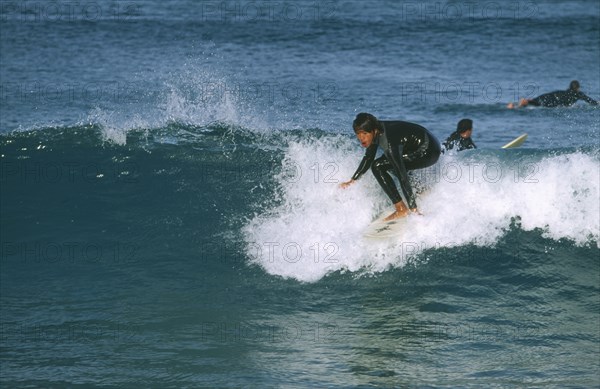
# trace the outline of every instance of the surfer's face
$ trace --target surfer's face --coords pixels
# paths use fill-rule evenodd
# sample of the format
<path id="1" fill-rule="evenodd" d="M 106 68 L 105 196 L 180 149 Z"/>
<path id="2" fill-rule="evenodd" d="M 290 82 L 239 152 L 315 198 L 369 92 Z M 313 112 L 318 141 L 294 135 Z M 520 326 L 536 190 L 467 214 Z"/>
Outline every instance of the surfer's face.
<path id="1" fill-rule="evenodd" d="M 366 148 L 370 146 L 373 142 L 374 138 L 376 134 L 376 131 L 370 132 L 368 132 L 363 130 L 359 130 L 355 132 L 355 133 L 358 139 L 362 146 Z"/>

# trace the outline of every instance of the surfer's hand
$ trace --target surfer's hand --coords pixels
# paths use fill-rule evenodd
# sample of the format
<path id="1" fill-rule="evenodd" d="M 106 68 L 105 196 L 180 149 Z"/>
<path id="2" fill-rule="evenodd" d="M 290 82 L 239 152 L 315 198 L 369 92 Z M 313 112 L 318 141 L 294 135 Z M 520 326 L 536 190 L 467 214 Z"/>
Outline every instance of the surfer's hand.
<path id="1" fill-rule="evenodd" d="M 339 185 L 340 188 L 345 189 L 355 182 L 355 180 L 349 180 L 351 181 L 344 182 Z"/>

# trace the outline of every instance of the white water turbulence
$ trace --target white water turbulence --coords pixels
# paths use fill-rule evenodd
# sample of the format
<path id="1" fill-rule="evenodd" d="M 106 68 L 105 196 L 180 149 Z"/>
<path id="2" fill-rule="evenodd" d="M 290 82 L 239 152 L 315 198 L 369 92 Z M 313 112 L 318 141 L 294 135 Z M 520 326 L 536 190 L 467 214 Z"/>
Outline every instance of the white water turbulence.
<path id="1" fill-rule="evenodd" d="M 163 128 L 173 123 L 197 126 L 206 126 L 216 122 L 247 128 L 259 133 L 262 129 L 269 128 L 267 115 L 259 104 L 262 100 L 256 91 L 253 95 L 250 88 L 242 89 L 238 81 L 222 74 L 216 69 L 205 69 L 197 63 L 189 63 L 165 75 L 160 82 L 160 88 L 153 94 L 149 93 L 145 96 L 132 96 L 137 102 L 135 106 L 119 105 L 92 109 L 87 115 L 85 121 L 78 124 L 98 124 L 101 128 L 103 139 L 122 145 L 126 144 L 127 134 L 133 130 Z"/>
<path id="2" fill-rule="evenodd" d="M 339 188 L 339 183 L 350 179 L 364 154 L 352 138 L 332 135 L 323 138 L 290 141 L 282 165 L 283 172 L 274 177 L 280 191 L 281 204 L 270 210 L 266 205 L 261 213 L 248 222 L 243 230 L 247 254 L 251 262 L 260 265 L 267 273 L 306 282 L 315 282 L 331 272 L 337 271 L 370 274 L 384 271 L 392 267 L 402 267 L 407 261 L 432 250 L 470 245 L 493 247 L 510 228 L 539 231 L 544 238 L 569 240 L 578 245 L 599 244 L 600 189 L 598 156 L 578 151 L 560 155 L 552 155 L 546 151 L 480 150 L 442 156 L 435 167 L 415 172 L 413 179 L 428 184 L 416 200 L 423 215 L 411 215 L 407 221 L 410 225 L 400 237 L 384 240 L 374 240 L 363 237 L 364 228 L 383 212 L 392 212 L 391 204 L 369 170 L 358 182 L 346 189 Z"/>

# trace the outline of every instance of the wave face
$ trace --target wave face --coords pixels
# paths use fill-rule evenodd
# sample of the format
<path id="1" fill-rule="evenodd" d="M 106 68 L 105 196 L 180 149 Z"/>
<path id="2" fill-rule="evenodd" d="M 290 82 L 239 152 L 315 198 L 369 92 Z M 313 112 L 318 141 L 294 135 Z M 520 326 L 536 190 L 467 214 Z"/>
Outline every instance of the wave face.
<path id="1" fill-rule="evenodd" d="M 307 139 L 292 141 L 282 160 L 283 166 L 292 170 L 292 175 L 278 175 L 274 177 L 279 189 L 280 204 L 251 220 L 244 230 L 245 238 L 249 243 L 248 255 L 272 274 L 295 278 L 304 281 L 315 281 L 331 271 L 347 270 L 354 272 L 362 269 L 379 272 L 391 267 L 404 265 L 408 259 L 426 253 L 433 255 L 436 250 L 472 245 L 493 248 L 510 230 L 537 231 L 541 238 L 568 241 L 576 245 L 598 245 L 599 184 L 598 151 L 557 150 L 553 151 L 479 151 L 443 157 L 435 167 L 413 174 L 414 183 L 428 188 L 419 198 L 419 206 L 424 215 L 409 217 L 410 226 L 397 242 L 377 243 L 362 238 L 364 227 L 385 211 L 391 212 L 391 205 L 373 177 L 367 175 L 348 190 L 340 190 L 337 184 L 351 177 L 361 157 L 352 147 L 352 141 L 342 137 L 328 137 L 324 139 Z"/>
<path id="2" fill-rule="evenodd" d="M 53 239 L 61 241 L 75 232 L 55 206 L 33 206 L 40 192 L 45 194 L 45 202 L 57 201 L 68 193 L 85 194 L 72 199 L 79 207 L 90 211 L 98 217 L 79 219 L 76 229 L 89 230 L 104 222 L 131 223 L 116 216 L 128 215 L 141 228 L 159 222 L 148 215 L 164 214 L 164 221 L 190 218 L 189 206 L 199 211 L 190 227 L 205 230 L 216 221 L 227 228 L 210 232 L 227 240 L 243 239 L 242 251 L 248 264 L 257 264 L 270 274 L 303 281 L 314 282 L 333 272 L 371 273 L 405 265 L 409 259 L 429 256 L 448 249 L 473 246 L 493 248 L 512 231 L 533 231 L 543 240 L 548 239 L 570 245 L 598 247 L 599 177 L 598 149 L 514 150 L 481 150 L 445 156 L 432 168 L 414 172 L 412 179 L 423 191 L 418 200 L 423 216 L 409 217 L 410 228 L 397 240 L 380 242 L 363 239 L 362 232 L 370 222 L 392 206 L 370 173 L 346 190 L 341 190 L 338 184 L 350 178 L 363 155 L 351 137 L 314 130 L 267 133 L 221 124 L 200 127 L 174 123 L 166 128 L 129 132 L 123 145 L 107 140 L 103 128 L 95 126 L 49 129 L 3 136 L 2 177 L 6 204 L 28 203 L 36 210 L 30 216 L 15 208 L 14 220 L 44 219 L 44 225 L 57 226 Z M 30 227 L 17 222 L 11 229 L 18 239 Z M 190 252 L 198 251 L 198 242 L 190 239 L 181 247 Z M 11 218 L 11 207 L 7 207 L 6 217 Z M 98 212 L 110 206 L 111 213 Z M 63 212 L 73 213 L 68 205 Z M 184 235 L 196 236 L 191 230 Z"/>

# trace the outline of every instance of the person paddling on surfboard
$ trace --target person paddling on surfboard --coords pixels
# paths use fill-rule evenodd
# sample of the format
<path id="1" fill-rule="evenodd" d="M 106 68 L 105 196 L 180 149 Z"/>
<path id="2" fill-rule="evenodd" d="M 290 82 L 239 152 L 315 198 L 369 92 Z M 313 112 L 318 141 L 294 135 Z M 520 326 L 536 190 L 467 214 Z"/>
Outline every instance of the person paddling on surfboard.
<path id="1" fill-rule="evenodd" d="M 418 212 L 416 201 L 409 181 L 408 172 L 410 170 L 426 168 L 436 163 L 439 158 L 441 151 L 440 143 L 433 134 L 423 127 L 417 124 L 401 121 L 380 121 L 370 113 L 359 113 L 353 123 L 353 129 L 361 145 L 366 148 L 366 152 L 358 168 L 350 180 L 341 184 L 341 188 L 346 188 L 357 180 L 370 168 L 381 186 L 394 205 L 395 211 L 384 220 L 391 220 L 409 215 L 409 211 Z M 403 201 L 389 172 L 391 171 L 398 177 L 401 189 L 407 204 Z M 376 160 L 375 157 L 379 146 L 385 154 Z"/>
<path id="2" fill-rule="evenodd" d="M 582 100 L 592 105 L 599 105 L 600 103 L 592 99 L 580 91 L 580 83 L 576 80 L 572 80 L 567 91 L 556 91 L 544 94 L 541 95 L 533 99 L 528 99 L 522 98 L 517 106 L 513 103 L 509 103 L 506 107 L 510 109 L 515 108 L 519 108 L 530 105 L 532 106 L 555 107 L 568 107 L 574 105 L 578 100 Z"/>
<path id="3" fill-rule="evenodd" d="M 473 123 L 471 119 L 466 118 L 459 121 L 457 125 L 457 130 L 450 135 L 443 144 L 445 150 L 451 150 L 460 151 L 469 149 L 473 149 L 477 148 L 471 138 L 472 133 Z"/>

